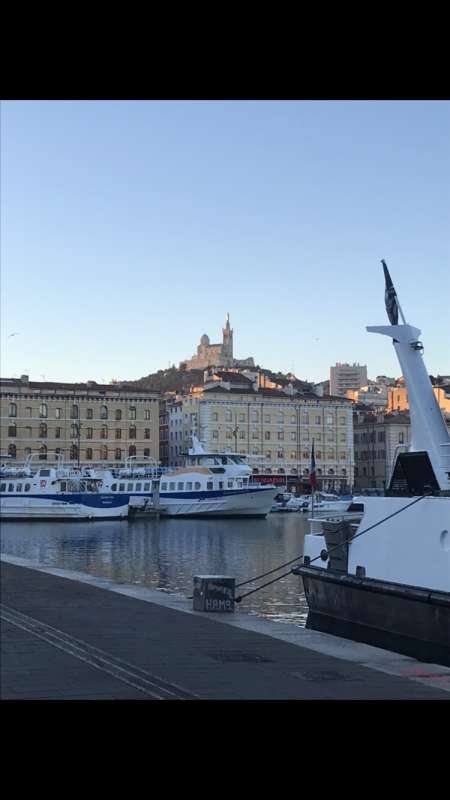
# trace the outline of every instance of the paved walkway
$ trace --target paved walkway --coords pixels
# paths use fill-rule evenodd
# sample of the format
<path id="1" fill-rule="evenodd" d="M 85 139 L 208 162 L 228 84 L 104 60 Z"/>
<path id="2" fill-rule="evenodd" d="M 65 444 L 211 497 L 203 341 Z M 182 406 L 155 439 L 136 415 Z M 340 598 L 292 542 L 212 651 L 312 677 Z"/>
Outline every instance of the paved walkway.
<path id="1" fill-rule="evenodd" d="M 281 639 L 260 631 L 273 631 L 273 625 L 259 619 L 254 626 L 259 630 L 250 630 L 232 615 L 186 613 L 163 604 L 149 602 L 39 570 L 1 562 L 2 625 L 1 646 L 1 699 L 68 699 L 271 700 L 329 700 L 368 699 L 373 700 L 450 699 L 450 692 L 427 685 L 416 678 L 421 675 L 443 680 L 450 688 L 450 670 L 403 659 L 412 677 L 401 677 L 320 651 L 320 641 L 331 647 L 335 637 L 303 631 L 305 643 L 319 641 L 319 647 L 304 646 L 289 639 L 291 626 L 278 625 Z M 369 647 L 375 653 L 386 653 Z"/>

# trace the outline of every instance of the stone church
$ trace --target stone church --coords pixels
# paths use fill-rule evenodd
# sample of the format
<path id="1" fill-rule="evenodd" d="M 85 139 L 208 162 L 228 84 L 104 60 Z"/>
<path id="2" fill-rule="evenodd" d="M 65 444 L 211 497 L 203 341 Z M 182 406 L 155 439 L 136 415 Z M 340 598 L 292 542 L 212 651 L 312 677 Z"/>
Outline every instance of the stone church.
<path id="1" fill-rule="evenodd" d="M 205 369 L 211 366 L 232 367 L 254 367 L 254 362 L 253 358 L 241 359 L 241 360 L 233 358 L 233 329 L 230 327 L 229 314 L 227 314 L 226 325 L 222 330 L 223 336 L 223 343 L 211 344 L 207 334 L 203 334 L 197 349 L 197 354 L 190 359 L 180 363 L 180 369 L 188 370 L 199 369 Z"/>

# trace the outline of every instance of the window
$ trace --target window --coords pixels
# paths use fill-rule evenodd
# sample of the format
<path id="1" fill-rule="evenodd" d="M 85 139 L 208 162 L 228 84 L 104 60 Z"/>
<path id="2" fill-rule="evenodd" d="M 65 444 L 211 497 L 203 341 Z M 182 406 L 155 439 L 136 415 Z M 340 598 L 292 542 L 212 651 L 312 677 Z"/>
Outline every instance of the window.
<path id="1" fill-rule="evenodd" d="M 47 418 L 48 414 L 48 410 L 47 405 L 46 403 L 41 403 L 40 406 L 39 412 L 39 416 L 42 418 Z"/>
<path id="2" fill-rule="evenodd" d="M 127 485 L 127 490 L 128 492 L 132 492 L 133 490 L 133 483 L 131 482 L 130 481 Z"/>
<path id="3" fill-rule="evenodd" d="M 102 425 L 100 432 L 100 438 L 105 439 L 109 438 L 108 437 L 108 429 L 106 425 Z"/>
<path id="4" fill-rule="evenodd" d="M 283 450 L 279 450 L 278 449 L 277 454 L 278 459 L 284 459 L 284 452 Z"/>
<path id="5" fill-rule="evenodd" d="M 71 418 L 74 419 L 78 419 L 79 413 L 78 405 L 74 404 L 73 404 L 71 408 Z"/>
<path id="6" fill-rule="evenodd" d="M 122 418 L 122 410 L 120 409 L 116 409 L 115 412 L 115 419 L 116 421 L 120 421 Z"/>
<path id="7" fill-rule="evenodd" d="M 213 490 L 213 481 L 207 481 L 207 489 L 208 491 Z"/>
<path id="8" fill-rule="evenodd" d="M 144 492 L 148 492 L 150 489 L 150 482 L 145 482 L 143 488 Z"/>
<path id="9" fill-rule="evenodd" d="M 144 414 L 144 419 L 146 420 L 150 420 L 151 418 L 151 413 L 150 409 L 145 409 Z"/>
<path id="10" fill-rule="evenodd" d="M 115 460 L 121 460 L 122 458 L 122 452 L 120 448 L 116 448 L 115 451 Z"/>
<path id="11" fill-rule="evenodd" d="M 278 431 L 278 435 L 277 436 L 278 440 L 284 440 L 284 431 Z"/>
<path id="12" fill-rule="evenodd" d="M 180 491 L 184 491 L 184 482 L 178 482 L 177 485 L 177 490 Z"/>
<path id="13" fill-rule="evenodd" d="M 42 445 L 40 448 L 39 453 L 39 460 L 46 460 L 47 458 L 47 449 L 46 445 Z"/>
<path id="14" fill-rule="evenodd" d="M 270 431 L 265 431 L 264 436 L 265 440 L 270 440 L 271 436 Z"/>
<path id="15" fill-rule="evenodd" d="M 232 438 L 232 432 L 229 430 L 227 430 L 225 434 L 225 438 L 229 440 Z"/>
<path id="16" fill-rule="evenodd" d="M 266 459 L 270 460 L 271 458 L 271 451 L 269 450 L 267 451 L 266 451 L 265 455 Z"/>
<path id="17" fill-rule="evenodd" d="M 31 485 L 28 483 L 26 483 L 24 487 L 24 490 L 25 492 L 30 491 Z"/>
<path id="18" fill-rule="evenodd" d="M 47 436 L 47 424 L 45 423 L 40 423 L 39 428 L 39 437 L 42 438 L 46 438 Z"/>
<path id="19" fill-rule="evenodd" d="M 225 413 L 225 421 L 232 421 L 232 414 L 231 410 L 226 410 Z"/>
<path id="20" fill-rule="evenodd" d="M 169 482 L 169 491 L 175 491 L 175 482 Z"/>
<path id="21" fill-rule="evenodd" d="M 91 408 L 87 408 L 86 413 L 86 418 L 89 419 L 93 419 L 93 409 Z"/>
<path id="22" fill-rule="evenodd" d="M 89 427 L 86 430 L 86 438 L 88 439 L 92 439 L 93 437 L 93 428 Z"/>
<path id="23" fill-rule="evenodd" d="M 148 448 L 144 448 L 144 456 L 149 457 L 150 457 L 150 449 Z"/>
<path id="24" fill-rule="evenodd" d="M 252 439 L 258 439 L 259 437 L 259 432 L 255 429 L 253 429 L 252 432 Z"/>
<path id="25" fill-rule="evenodd" d="M 315 420 L 316 425 L 320 425 L 321 423 L 321 416 L 317 416 L 316 415 Z"/>
<path id="26" fill-rule="evenodd" d="M 100 414 L 100 418 L 103 419 L 107 419 L 108 417 L 108 409 L 106 405 L 102 405 L 104 406 L 101 406 Z"/>
<path id="27" fill-rule="evenodd" d="M 290 437 L 291 441 L 296 441 L 296 432 L 294 431 L 290 433 Z"/>
<path id="28" fill-rule="evenodd" d="M 103 445 L 100 449 L 100 456 L 101 460 L 107 460 L 108 458 L 108 450 L 107 446 Z"/>
<path id="29" fill-rule="evenodd" d="M 12 457 L 12 458 L 16 458 L 16 447 L 14 444 L 10 444 L 9 446 L 8 444 L 8 455 Z"/>
<path id="30" fill-rule="evenodd" d="M 284 423 L 284 413 L 282 412 L 278 412 L 277 415 L 277 423 Z"/>
<path id="31" fill-rule="evenodd" d="M 296 451 L 292 451 L 291 450 L 290 455 L 291 460 L 295 460 L 296 458 Z"/>
<path id="32" fill-rule="evenodd" d="M 129 429 L 129 438 L 131 439 L 135 439 L 136 437 L 136 427 L 135 425 L 131 425 Z"/>
<path id="33" fill-rule="evenodd" d="M 245 414 L 240 414 L 239 417 L 239 422 L 245 422 Z"/>
<path id="34" fill-rule="evenodd" d="M 86 460 L 92 460 L 93 456 L 93 452 L 92 448 L 87 448 L 86 451 Z"/>
<path id="35" fill-rule="evenodd" d="M 264 417 L 264 422 L 266 423 L 270 423 L 271 421 L 271 415 L 269 414 L 265 414 Z"/>
<path id="36" fill-rule="evenodd" d="M 135 491 L 139 492 L 142 491 L 142 484 L 141 482 L 137 482 L 135 487 Z"/>
<path id="37" fill-rule="evenodd" d="M 129 419 L 131 420 L 135 420 L 136 418 L 136 407 L 130 407 L 129 410 Z"/>
<path id="38" fill-rule="evenodd" d="M 292 424 L 296 424 L 296 415 L 291 415 L 290 419 L 291 423 Z"/>
<path id="39" fill-rule="evenodd" d="M 78 460 L 78 449 L 77 445 L 72 445 L 70 449 L 70 457 L 69 455 L 70 460 Z"/>
<path id="40" fill-rule="evenodd" d="M 309 414 L 305 413 L 304 415 L 303 413 L 302 423 L 308 425 L 309 423 Z"/>
<path id="41" fill-rule="evenodd" d="M 327 415 L 326 418 L 326 424 L 328 425 L 332 425 L 333 423 L 333 417 L 331 415 Z"/>
<path id="42" fill-rule="evenodd" d="M 256 421 L 256 424 L 259 420 L 259 416 L 258 411 L 252 411 L 251 414 L 251 421 L 255 423 Z"/>
<path id="43" fill-rule="evenodd" d="M 55 438 L 61 438 L 61 429 L 62 428 L 59 427 L 55 428 Z"/>
<path id="44" fill-rule="evenodd" d="M 216 422 L 218 421 L 219 416 L 217 412 L 213 412 L 212 415 L 212 420 Z"/>
<path id="45" fill-rule="evenodd" d="M 13 492 L 14 490 L 14 485 L 13 483 L 9 483 L 8 486 L 8 492 Z"/>
<path id="46" fill-rule="evenodd" d="M 199 491 L 201 487 L 201 483 L 197 481 L 196 480 L 194 487 L 195 485 L 195 490 Z"/>
<path id="47" fill-rule="evenodd" d="M 219 481 L 218 484 L 220 490 L 223 490 L 224 486 L 224 482 L 223 481 Z"/>
<path id="48" fill-rule="evenodd" d="M 120 483 L 119 486 L 119 492 L 124 492 L 125 490 L 125 483 Z"/>
<path id="49" fill-rule="evenodd" d="M 135 456 L 136 454 L 136 448 L 134 445 L 130 445 L 129 448 L 129 456 Z"/>
<path id="50" fill-rule="evenodd" d="M 8 426 L 8 436 L 11 437 L 16 437 L 17 433 L 17 429 L 15 424 Z"/>
<path id="51" fill-rule="evenodd" d="M 188 482 L 190 481 L 186 482 L 186 491 L 192 491 L 192 486 L 193 486 L 192 482 Z"/>
<path id="52" fill-rule="evenodd" d="M 240 431 L 239 432 L 239 438 L 241 439 L 245 439 L 245 432 L 246 431 L 242 430 Z"/>
<path id="53" fill-rule="evenodd" d="M 116 430 L 115 428 L 115 438 L 117 439 L 121 439 L 121 429 L 117 428 Z"/>
<path id="54" fill-rule="evenodd" d="M 150 439 L 150 428 L 145 428 L 144 433 L 144 438 L 149 439 Z M 186 434 L 188 435 L 187 431 Z"/>
<path id="55" fill-rule="evenodd" d="M 111 489 L 114 493 L 117 489 L 117 484 L 115 483 L 114 483 L 111 485 Z"/>
<path id="56" fill-rule="evenodd" d="M 17 408 L 16 403 L 13 403 L 13 402 L 9 404 L 9 408 L 8 415 L 10 417 L 16 417 L 17 415 Z"/>
<path id="57" fill-rule="evenodd" d="M 228 488 L 231 489 L 233 488 L 233 480 L 228 480 L 227 483 Z"/>
<path id="58" fill-rule="evenodd" d="M 79 433 L 79 429 L 77 424 L 71 424 L 71 438 L 75 438 L 78 437 Z"/>
<path id="59" fill-rule="evenodd" d="M 161 490 L 163 491 L 167 491 L 167 483 L 163 482 L 162 484 L 161 482 Z"/>
<path id="60" fill-rule="evenodd" d="M 399 432 L 398 439 L 399 443 L 402 444 L 404 443 L 404 434 L 402 431 L 400 434 Z"/>

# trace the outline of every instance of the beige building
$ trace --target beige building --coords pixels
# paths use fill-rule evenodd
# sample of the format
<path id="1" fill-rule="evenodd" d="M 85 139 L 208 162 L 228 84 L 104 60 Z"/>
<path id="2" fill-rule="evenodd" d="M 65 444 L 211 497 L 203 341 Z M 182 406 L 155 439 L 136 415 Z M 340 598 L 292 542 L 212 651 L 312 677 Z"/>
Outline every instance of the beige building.
<path id="1" fill-rule="evenodd" d="M 2 458 L 7 456 L 21 461 L 31 453 L 38 453 L 40 458 L 50 460 L 57 453 L 62 453 L 66 461 L 94 462 L 121 461 L 130 455 L 150 456 L 159 461 L 159 395 L 130 387 L 123 388 L 119 385 L 100 385 L 93 381 L 85 383 L 58 383 L 29 381 L 27 375 L 19 379 L 0 379 L 1 437 L 0 449 Z"/>
<path id="2" fill-rule="evenodd" d="M 316 468 L 319 489 L 345 489 L 353 484 L 353 423 L 351 403 L 347 399 L 324 398 L 311 394 L 295 394 L 273 389 L 259 389 L 249 380 L 245 385 L 243 375 L 236 375 L 235 380 L 219 381 L 196 389 L 189 395 L 177 398 L 169 407 L 169 465 L 183 464 L 183 455 L 192 444 L 192 433 L 198 437 L 208 452 L 232 451 L 248 457 L 255 474 L 270 479 L 276 478 L 278 482 L 307 482 L 310 468 L 312 443 L 314 439 Z"/>
<path id="3" fill-rule="evenodd" d="M 330 395 L 335 396 L 340 396 L 345 397 L 347 390 L 357 390 L 368 384 L 367 371 L 367 366 L 356 363 L 351 365 L 347 363 L 338 363 L 330 369 Z"/>

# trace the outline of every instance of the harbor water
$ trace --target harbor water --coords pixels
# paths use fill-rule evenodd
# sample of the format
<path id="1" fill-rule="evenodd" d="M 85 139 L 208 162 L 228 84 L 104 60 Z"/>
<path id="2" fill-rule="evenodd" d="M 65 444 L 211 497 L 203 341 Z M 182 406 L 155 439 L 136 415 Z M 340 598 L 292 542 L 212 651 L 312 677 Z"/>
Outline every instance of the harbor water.
<path id="1" fill-rule="evenodd" d="M 300 513 L 268 514 L 267 519 L 153 519 L 137 518 L 132 520 L 88 522 L 3 522 L 1 526 L 1 551 L 4 555 L 27 559 L 37 564 L 86 573 L 122 584 L 132 584 L 188 596 L 192 595 L 193 575 L 218 574 L 234 577 L 237 584 L 280 566 L 302 554 L 304 537 L 308 528 L 307 515 Z M 289 575 L 244 599 L 237 607 L 237 613 L 250 613 L 280 622 L 293 622 L 302 626 L 306 624 L 307 608 L 300 577 Z M 256 580 L 236 590 L 236 594 L 245 593 L 289 570 L 289 566 L 262 579 Z"/>

